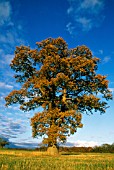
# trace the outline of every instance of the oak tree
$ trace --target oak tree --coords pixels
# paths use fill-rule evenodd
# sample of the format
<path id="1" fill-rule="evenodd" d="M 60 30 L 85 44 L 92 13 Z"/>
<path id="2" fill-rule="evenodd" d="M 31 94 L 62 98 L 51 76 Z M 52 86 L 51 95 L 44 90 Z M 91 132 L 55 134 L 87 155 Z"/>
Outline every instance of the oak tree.
<path id="1" fill-rule="evenodd" d="M 99 58 L 94 57 L 92 53 L 89 48 L 84 45 L 71 49 L 69 49 L 67 44 L 61 37 L 55 38 L 48 38 L 40 42 L 37 42 L 37 49 L 31 49 L 27 46 L 17 46 L 15 52 L 15 56 L 10 65 L 12 69 L 16 72 L 15 77 L 16 81 L 21 84 L 21 88 L 18 90 L 14 90 L 5 98 L 7 106 L 13 104 L 20 104 L 20 109 L 24 111 L 29 111 L 37 108 L 42 106 L 43 110 L 44 111 L 36 113 L 31 119 L 32 132 L 33 137 L 39 136 L 43 137 L 43 143 L 48 144 L 48 146 L 57 145 L 58 142 L 65 142 L 68 136 L 75 133 L 77 129 L 83 126 L 81 122 L 82 117 L 82 113 L 93 113 L 97 111 L 104 113 L 107 107 L 107 100 L 112 99 L 112 95 L 108 87 L 108 80 L 106 80 L 106 76 L 97 73 Z"/>

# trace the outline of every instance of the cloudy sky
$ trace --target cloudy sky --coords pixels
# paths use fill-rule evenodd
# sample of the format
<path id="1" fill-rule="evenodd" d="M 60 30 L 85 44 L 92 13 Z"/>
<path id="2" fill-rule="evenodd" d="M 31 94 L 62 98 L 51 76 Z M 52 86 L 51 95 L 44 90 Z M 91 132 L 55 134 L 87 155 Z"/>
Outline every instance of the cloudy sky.
<path id="1" fill-rule="evenodd" d="M 95 56 L 101 58 L 98 71 L 100 74 L 107 75 L 107 79 L 109 80 L 109 85 L 110 91 L 111 89 L 114 95 L 114 0 L 45 0 L 34 0 L 30 1 L 26 0 L 0 0 L 0 137 L 5 137 L 18 146 L 37 146 L 37 143 L 41 142 L 41 139 L 32 139 L 31 135 L 32 136 L 30 124 L 30 119 L 34 114 L 34 112 L 23 113 L 23 112 L 19 110 L 19 106 L 14 105 L 7 108 L 3 105 L 5 105 L 4 97 L 8 95 L 13 89 L 19 88 L 19 85 L 15 83 L 13 76 L 14 74 L 10 68 L 9 65 L 11 61 L 14 56 L 14 51 L 16 46 L 23 45 L 28 45 L 35 49 L 35 43 L 49 37 L 57 38 L 59 36 L 63 37 L 68 44 L 69 48 L 73 48 L 79 45 L 85 45 L 89 47 Z M 84 126 L 82 129 L 78 129 L 78 132 L 74 135 L 68 138 L 68 142 L 74 144 L 78 146 L 88 146 L 99 145 L 105 143 L 114 143 L 114 100 L 109 102 L 110 108 L 106 110 L 106 114 L 101 115 L 98 113 L 91 115 L 83 115 L 83 122 Z"/>

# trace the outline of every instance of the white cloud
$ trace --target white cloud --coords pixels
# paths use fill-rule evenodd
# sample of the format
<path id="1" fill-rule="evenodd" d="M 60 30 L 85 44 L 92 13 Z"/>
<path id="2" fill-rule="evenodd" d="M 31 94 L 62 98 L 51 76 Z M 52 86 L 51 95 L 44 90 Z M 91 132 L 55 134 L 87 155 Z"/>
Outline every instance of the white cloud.
<path id="1" fill-rule="evenodd" d="M 83 146 L 84 147 L 93 147 L 97 145 L 98 145 L 98 143 L 93 141 L 82 141 L 78 140 L 75 144 L 75 146 L 79 147 Z"/>
<path id="2" fill-rule="evenodd" d="M 7 32 L 6 35 L 1 35 L 0 37 L 0 41 L 4 43 L 8 43 L 9 42 L 13 44 L 15 40 L 14 41 L 14 36 L 11 32 Z"/>
<path id="3" fill-rule="evenodd" d="M 76 22 L 80 24 L 82 28 L 83 31 L 89 31 L 92 27 L 92 23 L 91 19 L 89 19 L 85 17 L 78 17 L 76 20 Z"/>
<path id="4" fill-rule="evenodd" d="M 70 14 L 73 10 L 73 8 L 71 6 L 69 9 L 68 7 L 67 13 Z"/>
<path id="5" fill-rule="evenodd" d="M 0 134 L 3 134 L 4 138 L 5 137 L 9 136 L 7 137 L 12 138 L 14 135 L 15 137 L 18 136 L 20 134 L 25 133 L 26 131 L 26 126 L 25 121 L 17 118 L 14 118 L 14 116 L 10 118 L 1 114 L 0 115 Z"/>
<path id="6" fill-rule="evenodd" d="M 14 105 L 12 106 L 8 106 L 8 109 L 13 109 L 11 110 L 16 111 L 20 112 L 21 111 L 19 107 L 19 105 L 15 106 Z M 19 114 L 18 112 L 17 115 Z"/>
<path id="7" fill-rule="evenodd" d="M 110 61 L 111 57 L 110 56 L 106 56 L 105 58 L 104 56 L 103 63 L 106 63 Z"/>
<path id="8" fill-rule="evenodd" d="M 14 57 L 14 55 L 10 54 L 6 54 L 4 57 L 5 61 L 4 64 L 8 64 L 8 66 L 11 62 L 11 61 Z"/>
<path id="9" fill-rule="evenodd" d="M 6 22 L 10 22 L 11 8 L 11 6 L 9 2 L 7 1 L 5 2 L 0 2 L 0 26 L 4 25 Z"/>
<path id="10" fill-rule="evenodd" d="M 82 147 L 93 147 L 97 145 L 98 145 L 98 143 L 94 141 L 83 141 L 79 140 L 73 144 L 75 145 L 73 146 Z"/>
<path id="11" fill-rule="evenodd" d="M 15 18 L 15 14 L 12 10 L 12 7 L 10 2 L 6 1 L 2 1 L 1 3 L 0 1 L 0 45 L 2 50 L 3 48 L 5 54 L 14 52 L 15 48 L 15 46 L 20 45 L 25 43 L 25 42 L 22 37 L 22 31 L 23 33 L 22 25 L 20 25 L 20 23 Z"/>
<path id="12" fill-rule="evenodd" d="M 66 25 L 67 30 L 71 35 L 73 31 L 74 31 L 75 27 L 71 25 L 73 24 L 70 22 Z"/>
<path id="13" fill-rule="evenodd" d="M 12 28 L 12 30 L 6 32 L 4 35 L 0 34 L 0 41 L 1 43 L 5 43 L 8 44 L 13 45 L 17 43 L 21 43 L 20 44 L 24 42 L 19 36 L 18 32 L 18 28 L 14 28 L 16 29 Z"/>
<path id="14" fill-rule="evenodd" d="M 4 51 L 0 51 L 0 55 L 1 55 L 0 59 L 0 63 L 5 64 L 5 65 L 8 64 L 8 66 L 11 62 L 11 61 L 14 57 L 14 55 L 12 54 L 5 54 Z"/>
<path id="15" fill-rule="evenodd" d="M 68 0 L 69 4 L 69 8 L 67 9 L 67 13 L 70 19 L 70 22 L 66 25 L 67 31 L 69 31 L 70 34 L 76 34 L 77 31 L 86 31 L 86 32 L 90 30 L 94 27 L 98 27 L 102 22 L 104 19 L 104 14 L 103 16 L 102 11 L 104 7 L 104 0 Z"/>
<path id="16" fill-rule="evenodd" d="M 99 50 L 99 54 L 103 55 L 101 54 L 103 54 L 103 50 Z"/>
<path id="17" fill-rule="evenodd" d="M 109 88 L 109 89 L 113 94 L 114 92 L 114 88 Z"/>
<path id="18" fill-rule="evenodd" d="M 0 61 L 1 65 L 0 76 L 0 111 L 1 109 L 0 118 L 0 135 L 2 135 L 9 138 L 18 137 L 18 135 L 19 135 L 26 132 L 26 124 L 28 121 L 28 119 L 22 115 L 17 106 L 13 107 L 6 108 L 5 105 L 5 101 L 4 99 L 7 95 L 8 91 L 14 90 L 13 89 L 15 85 L 15 87 L 17 86 L 14 81 L 13 76 L 13 71 L 11 71 L 8 65 L 12 62 L 11 61 L 14 57 L 13 52 L 14 54 L 15 47 L 20 45 L 25 44 L 25 42 L 23 38 L 23 29 L 22 25 L 21 25 L 18 17 L 16 14 L 17 13 L 19 9 L 16 9 L 16 13 L 12 9 L 12 5 L 9 0 L 0 0 Z M 20 116 L 20 121 L 19 119 Z M 5 116 L 4 114 L 5 112 Z"/>
<path id="19" fill-rule="evenodd" d="M 5 89 L 13 89 L 13 86 L 11 85 L 5 84 L 4 82 L 0 82 L 0 88 Z"/>
<path id="20" fill-rule="evenodd" d="M 83 0 L 78 9 L 79 10 L 90 10 L 87 12 L 91 12 L 92 10 L 92 13 L 98 13 L 100 9 L 101 10 L 103 8 L 104 4 L 103 5 L 103 0 Z"/>

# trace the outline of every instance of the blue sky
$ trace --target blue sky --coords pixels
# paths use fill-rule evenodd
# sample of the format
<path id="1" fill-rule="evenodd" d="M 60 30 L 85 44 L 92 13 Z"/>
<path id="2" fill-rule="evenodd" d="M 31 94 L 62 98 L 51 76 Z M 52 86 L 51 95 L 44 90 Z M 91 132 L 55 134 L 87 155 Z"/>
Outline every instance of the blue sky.
<path id="1" fill-rule="evenodd" d="M 109 87 L 113 94 L 114 95 L 114 49 L 114 0 L 45 0 L 34 0 L 30 1 L 26 0 L 0 0 L 0 136 L 5 137 L 18 146 L 36 146 L 41 140 L 40 138 L 36 139 L 32 139 L 31 135 L 32 136 L 30 124 L 30 119 L 34 114 L 34 112 L 30 112 L 24 113 L 20 111 L 18 105 L 13 105 L 7 108 L 3 105 L 5 105 L 4 97 L 8 95 L 10 91 L 14 89 L 18 89 L 19 85 L 15 83 L 13 76 L 14 74 L 9 65 L 11 61 L 14 56 L 14 51 L 16 46 L 23 45 L 28 45 L 32 48 L 36 48 L 35 43 L 49 37 L 57 38 L 59 36 L 63 37 L 68 44 L 69 48 L 73 48 L 79 45 L 85 45 L 89 47 L 93 53 L 93 55 L 101 58 L 98 69 L 98 73 L 109 76 L 107 78 L 109 81 Z M 98 113 L 89 116 L 84 114 L 82 121 L 84 125 L 83 129 L 78 129 L 76 134 L 68 138 L 68 142 L 73 144 L 77 146 L 87 146 L 100 145 L 104 143 L 108 143 L 110 144 L 114 142 L 114 99 L 113 101 L 108 102 L 110 107 L 105 114 L 101 115 Z"/>

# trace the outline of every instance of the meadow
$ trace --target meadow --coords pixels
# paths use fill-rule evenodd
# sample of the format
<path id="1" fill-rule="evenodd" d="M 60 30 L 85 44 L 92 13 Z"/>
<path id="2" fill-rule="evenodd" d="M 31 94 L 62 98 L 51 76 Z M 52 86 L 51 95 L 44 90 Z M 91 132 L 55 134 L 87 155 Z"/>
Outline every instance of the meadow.
<path id="1" fill-rule="evenodd" d="M 78 153 L 74 155 L 65 155 L 65 153 L 61 153 L 57 156 L 51 156 L 47 155 L 47 152 L 32 151 L 16 150 L 0 150 L 0 170 L 114 170 L 114 154 L 112 153 Z"/>

